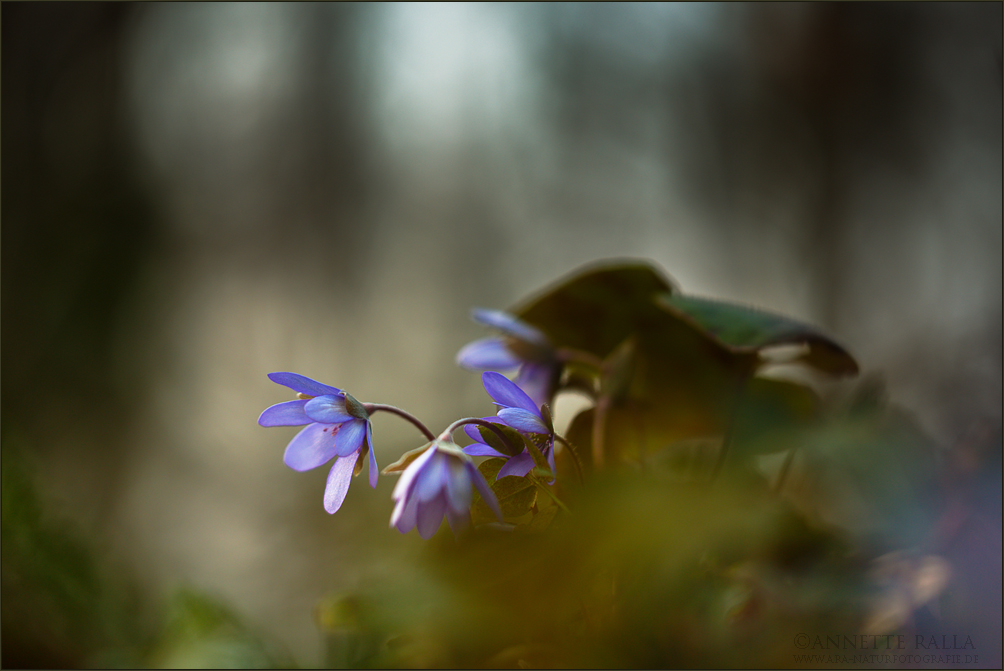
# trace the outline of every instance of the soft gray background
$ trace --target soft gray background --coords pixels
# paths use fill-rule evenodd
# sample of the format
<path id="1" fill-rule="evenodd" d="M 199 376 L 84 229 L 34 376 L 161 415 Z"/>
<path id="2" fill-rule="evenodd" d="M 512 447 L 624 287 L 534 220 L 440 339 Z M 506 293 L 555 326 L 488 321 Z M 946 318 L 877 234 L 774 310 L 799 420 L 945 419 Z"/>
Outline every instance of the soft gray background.
<path id="1" fill-rule="evenodd" d="M 295 430 L 257 428 L 262 408 L 289 397 L 264 374 L 289 369 L 347 389 L 360 399 L 406 406 L 436 430 L 455 417 L 487 411 L 478 378 L 453 366 L 454 352 L 483 331 L 466 317 L 471 306 L 504 307 L 582 264 L 605 257 L 642 257 L 661 265 L 687 291 L 760 305 L 816 323 L 845 344 L 946 447 L 975 430 L 1001 430 L 1002 97 L 1000 4 L 598 4 L 580 5 L 212 4 L 60 5 L 3 3 L 3 439 L 26 455 L 53 515 L 69 518 L 152 596 L 186 583 L 220 596 L 310 665 L 321 653 L 310 610 L 320 594 L 352 584 L 377 557 L 352 553 L 361 528 L 386 536 L 387 552 L 418 541 L 386 529 L 392 482 L 385 477 L 376 493 L 356 480 L 341 513 L 329 518 L 320 504 L 327 469 L 298 475 L 281 464 L 282 449 Z M 384 415 L 376 421 L 377 456 L 383 466 L 420 442 L 410 426 Z"/>

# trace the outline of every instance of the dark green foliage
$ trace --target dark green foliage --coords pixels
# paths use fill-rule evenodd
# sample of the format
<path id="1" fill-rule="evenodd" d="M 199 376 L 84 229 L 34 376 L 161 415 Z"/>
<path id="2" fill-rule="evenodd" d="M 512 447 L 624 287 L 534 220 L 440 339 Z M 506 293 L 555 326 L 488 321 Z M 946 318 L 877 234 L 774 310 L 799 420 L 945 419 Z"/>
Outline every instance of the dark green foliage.
<path id="1" fill-rule="evenodd" d="M 905 615 L 888 618 L 889 606 L 920 574 L 901 571 L 892 588 L 876 567 L 905 565 L 890 551 L 920 552 L 939 506 L 933 494 L 934 446 L 905 414 L 889 406 L 869 382 L 844 402 L 826 397 L 804 382 L 759 376 L 773 360 L 760 354 L 779 345 L 798 345 L 802 351 L 787 362 L 836 379 L 858 371 L 853 357 L 824 334 L 791 319 L 735 305 L 687 297 L 647 264 L 619 263 L 592 268 L 569 278 L 512 311 L 547 334 L 561 365 L 557 394 L 573 389 L 588 394 L 594 403 L 573 418 L 564 437 L 574 445 L 581 477 L 568 447 L 559 448 L 555 485 L 537 476 L 495 478 L 506 460 L 489 458 L 478 466 L 498 498 L 507 525 L 501 525 L 477 495 L 471 512 L 475 530 L 454 541 L 442 533 L 413 574 L 394 577 L 395 605 L 374 602 L 371 634 L 386 641 L 361 665 L 531 667 L 791 667 L 794 637 L 801 632 L 861 632 L 866 625 L 893 632 Z M 482 437 L 505 455 L 514 451 L 485 429 Z M 424 616 L 401 617 L 424 608 Z"/>

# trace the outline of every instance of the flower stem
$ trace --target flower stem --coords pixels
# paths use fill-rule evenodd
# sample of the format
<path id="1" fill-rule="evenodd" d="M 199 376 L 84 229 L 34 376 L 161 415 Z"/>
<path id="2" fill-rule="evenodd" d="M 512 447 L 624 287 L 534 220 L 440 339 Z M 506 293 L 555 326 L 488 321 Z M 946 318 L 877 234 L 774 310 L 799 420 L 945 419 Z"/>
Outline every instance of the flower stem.
<path id="1" fill-rule="evenodd" d="M 569 441 L 557 434 L 554 434 L 554 438 L 567 448 L 575 467 L 580 484 L 584 484 L 584 476 L 582 466 L 580 460 L 574 447 Z"/>
<path id="2" fill-rule="evenodd" d="M 382 404 L 367 403 L 363 405 L 367 412 L 371 414 L 380 411 L 389 412 L 405 419 L 411 423 L 423 433 L 430 441 L 435 440 L 434 434 L 419 420 L 408 412 L 394 406 Z"/>
<path id="3" fill-rule="evenodd" d="M 571 512 L 563 502 L 547 487 L 531 474 L 527 476 L 536 487 L 548 494 L 553 501 L 565 512 L 571 514 Z"/>

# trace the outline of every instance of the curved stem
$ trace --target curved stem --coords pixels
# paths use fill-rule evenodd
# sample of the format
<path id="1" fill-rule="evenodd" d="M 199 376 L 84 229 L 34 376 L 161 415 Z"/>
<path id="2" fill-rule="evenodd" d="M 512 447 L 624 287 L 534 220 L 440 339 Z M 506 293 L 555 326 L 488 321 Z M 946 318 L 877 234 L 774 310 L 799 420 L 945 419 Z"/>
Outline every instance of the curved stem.
<path id="1" fill-rule="evenodd" d="M 594 470 L 600 468 L 604 465 L 605 445 L 605 436 L 607 419 L 607 415 L 612 402 L 609 396 L 605 394 L 598 398 L 594 408 L 592 434 L 592 452 L 593 466 Z"/>
<path id="2" fill-rule="evenodd" d="M 367 412 L 371 414 L 380 411 L 389 412 L 405 419 L 411 423 L 423 433 L 430 441 L 435 440 L 434 434 L 419 420 L 408 412 L 394 406 L 382 404 L 367 403 L 363 405 Z"/>
<path id="3" fill-rule="evenodd" d="M 584 484 L 584 476 L 581 462 L 573 445 L 566 439 L 557 434 L 554 434 L 554 438 L 567 448 L 575 467 L 580 484 Z"/>

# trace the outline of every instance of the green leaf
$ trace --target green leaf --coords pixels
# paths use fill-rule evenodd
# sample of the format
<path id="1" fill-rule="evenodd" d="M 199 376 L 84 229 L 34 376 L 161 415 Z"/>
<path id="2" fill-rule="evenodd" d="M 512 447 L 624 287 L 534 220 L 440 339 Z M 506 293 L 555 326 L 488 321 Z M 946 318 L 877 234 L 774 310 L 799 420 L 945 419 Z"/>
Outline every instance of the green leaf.
<path id="1" fill-rule="evenodd" d="M 777 422 L 794 417 L 810 400 L 794 386 L 770 382 L 747 383 L 764 362 L 759 351 L 775 345 L 801 343 L 809 348 L 803 362 L 835 375 L 856 372 L 856 363 L 843 349 L 812 328 L 786 318 L 728 304 L 681 296 L 664 276 L 646 263 L 613 263 L 580 271 L 514 311 L 518 316 L 544 331 L 557 347 L 582 350 L 603 360 L 588 441 L 575 441 L 590 450 L 594 466 L 608 460 L 636 462 L 682 441 L 722 438 L 743 406 L 737 404 L 745 390 L 749 411 L 740 417 L 747 446 Z M 596 390 L 588 381 L 576 378 L 574 386 Z M 772 449 L 764 441 L 756 449 Z"/>
<path id="2" fill-rule="evenodd" d="M 841 412 L 803 433 L 799 455 L 800 467 L 786 481 L 784 491 L 806 510 L 817 511 L 827 522 L 847 529 L 860 537 L 869 537 L 881 547 L 891 548 L 917 545 L 926 541 L 938 513 L 941 497 L 939 450 L 911 416 L 897 408 L 876 406 L 873 399 L 862 400 L 854 400 Z M 871 390 L 862 385 L 865 394 L 871 394 Z"/>
<path id="3" fill-rule="evenodd" d="M 538 496 L 535 504 L 532 509 L 532 517 L 526 526 L 520 527 L 520 531 L 535 532 L 539 532 L 548 528 L 560 509 L 550 496 Z"/>
<path id="4" fill-rule="evenodd" d="M 806 364 L 826 373 L 836 376 L 856 375 L 858 371 L 857 363 L 845 349 L 813 327 L 786 317 L 747 306 L 673 293 L 664 293 L 656 299 L 657 304 L 672 313 L 684 315 L 724 345 L 734 351 L 756 351 L 773 346 L 785 344 L 805 344 L 810 350 L 800 359 Z"/>
<path id="5" fill-rule="evenodd" d="M 505 521 L 511 523 L 528 513 L 536 500 L 536 489 L 533 483 L 525 477 L 507 476 L 497 479 L 497 474 L 507 460 L 500 458 L 490 458 L 479 464 L 478 468 L 495 494 Z M 478 524 L 497 522 L 497 518 L 485 502 L 478 496 L 474 501 L 471 512 L 473 523 Z"/>
<path id="6" fill-rule="evenodd" d="M 730 351 L 687 320 L 661 310 L 650 315 L 635 327 L 633 353 L 630 357 L 618 357 L 616 396 L 600 395 L 594 425 L 593 460 L 597 463 L 606 458 L 635 461 L 678 441 L 724 434 L 732 417 L 737 396 L 754 368 L 755 354 Z"/>
<path id="7" fill-rule="evenodd" d="M 672 294 L 674 290 L 669 280 L 647 263 L 621 261 L 596 265 L 574 272 L 537 296 L 510 310 L 515 315 L 543 331 L 555 346 L 575 348 L 603 357 L 630 335 L 638 320 L 655 310 L 653 299 L 658 294 Z"/>
<path id="8" fill-rule="evenodd" d="M 820 403 L 818 396 L 808 387 L 790 381 L 753 377 L 746 385 L 737 411 L 730 449 L 733 453 L 746 456 L 779 452 L 797 446 L 801 432 L 810 426 L 817 417 Z"/>

